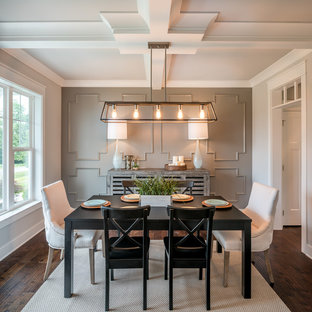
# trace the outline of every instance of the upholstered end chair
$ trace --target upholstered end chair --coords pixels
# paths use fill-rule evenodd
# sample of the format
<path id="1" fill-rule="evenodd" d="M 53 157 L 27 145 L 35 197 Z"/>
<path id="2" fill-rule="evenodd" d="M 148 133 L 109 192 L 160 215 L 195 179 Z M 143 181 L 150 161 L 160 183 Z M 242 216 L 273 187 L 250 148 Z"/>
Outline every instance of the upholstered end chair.
<path id="1" fill-rule="evenodd" d="M 252 219 L 251 228 L 251 248 L 252 252 L 264 252 L 266 263 L 266 265 L 271 285 L 274 285 L 274 280 L 269 257 L 269 249 L 273 239 L 273 233 L 274 219 L 276 210 L 276 206 L 278 198 L 278 189 L 255 182 L 253 185 L 247 208 L 240 210 Z M 242 246 L 241 235 L 241 231 L 213 231 L 213 235 L 224 249 L 224 274 L 223 281 L 224 287 L 228 287 L 228 279 L 229 265 L 230 251 L 241 251 Z"/>
<path id="2" fill-rule="evenodd" d="M 63 253 L 65 242 L 65 233 L 64 229 L 65 225 L 64 218 L 75 210 L 69 205 L 63 181 L 61 180 L 43 187 L 41 191 L 42 195 L 42 203 L 45 226 L 46 239 L 48 243 L 49 247 L 48 259 L 43 279 L 46 280 L 50 273 L 54 250 L 61 249 L 61 258 L 63 257 Z M 94 254 L 98 240 L 103 237 L 103 231 L 87 230 L 79 230 L 79 232 L 75 232 L 75 248 L 89 248 L 90 271 L 91 283 L 95 284 L 94 265 Z"/>

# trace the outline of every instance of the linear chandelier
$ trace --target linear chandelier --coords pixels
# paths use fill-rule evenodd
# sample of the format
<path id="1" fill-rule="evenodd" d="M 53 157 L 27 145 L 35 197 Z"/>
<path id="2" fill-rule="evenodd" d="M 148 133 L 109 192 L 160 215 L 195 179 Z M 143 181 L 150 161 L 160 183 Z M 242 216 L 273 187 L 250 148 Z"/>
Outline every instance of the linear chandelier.
<path id="1" fill-rule="evenodd" d="M 151 51 L 150 56 L 151 60 L 150 75 L 150 102 L 140 102 L 108 101 L 104 102 L 100 120 L 104 122 L 122 122 L 135 123 L 154 122 L 158 123 L 193 122 L 213 122 L 217 120 L 217 117 L 212 102 L 168 102 L 167 99 L 167 50 L 169 46 L 169 42 L 149 42 L 148 47 Z M 152 95 L 152 59 L 153 49 L 164 49 L 165 53 L 165 101 L 159 102 L 153 102 Z"/>

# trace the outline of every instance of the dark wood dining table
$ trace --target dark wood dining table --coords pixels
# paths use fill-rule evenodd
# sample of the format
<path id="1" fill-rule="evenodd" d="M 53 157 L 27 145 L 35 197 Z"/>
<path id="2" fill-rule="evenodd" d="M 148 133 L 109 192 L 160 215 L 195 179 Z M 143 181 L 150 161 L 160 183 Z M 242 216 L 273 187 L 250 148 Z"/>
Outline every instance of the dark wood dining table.
<path id="1" fill-rule="evenodd" d="M 244 298 L 251 298 L 251 219 L 234 206 L 227 209 L 217 209 L 214 216 L 213 230 L 237 230 L 242 231 L 242 280 L 241 290 Z M 74 244 L 74 230 L 85 229 L 103 230 L 103 218 L 101 209 L 88 209 L 79 207 L 65 218 L 65 255 L 64 259 L 65 263 L 64 276 L 64 297 L 68 298 L 72 296 L 73 292 Z M 152 207 L 148 220 L 148 226 L 149 230 L 168 230 L 169 220 L 166 207 Z M 126 203 L 120 200 L 120 195 L 105 196 L 95 195 L 89 199 L 104 199 L 111 202 L 111 207 L 120 208 L 126 206 L 139 205 L 136 203 Z M 178 202 L 173 204 L 174 207 L 191 207 L 198 208 L 202 207 L 202 201 L 211 198 L 224 199 L 219 196 L 194 196 L 194 200 L 190 202 L 184 203 Z"/>

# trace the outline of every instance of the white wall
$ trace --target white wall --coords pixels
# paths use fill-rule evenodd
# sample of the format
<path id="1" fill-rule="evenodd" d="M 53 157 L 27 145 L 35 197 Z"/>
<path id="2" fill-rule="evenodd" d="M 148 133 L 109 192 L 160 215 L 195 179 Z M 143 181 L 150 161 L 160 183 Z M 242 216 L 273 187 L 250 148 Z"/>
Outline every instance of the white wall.
<path id="1" fill-rule="evenodd" d="M 268 128 L 269 130 L 268 91 L 267 81 L 275 77 L 272 75 L 269 79 L 258 84 L 252 90 L 252 109 L 253 107 L 252 116 L 253 123 L 252 128 L 253 134 L 252 157 L 252 180 L 264 183 L 269 183 L 270 174 L 269 173 L 269 135 Z M 312 53 L 299 60 L 298 60 L 293 64 L 301 62 L 305 60 L 306 64 L 307 92 L 306 96 L 307 102 L 307 111 L 306 116 L 302 116 L 302 118 L 306 118 L 307 130 L 307 190 L 306 194 L 307 206 L 307 213 L 305 217 L 306 221 L 301 221 L 306 223 L 306 242 L 303 242 L 303 250 L 308 256 L 312 257 Z M 290 66 L 283 69 L 279 74 L 289 68 Z"/>
<path id="2" fill-rule="evenodd" d="M 44 156 L 43 160 L 44 164 L 43 180 L 43 184 L 47 184 L 55 181 L 61 178 L 61 88 L 53 82 L 6 53 L 0 49 L 0 63 L 10 69 L 2 76 L 4 79 L 13 80 L 11 70 L 26 79 L 30 79 L 35 83 L 39 83 L 44 86 L 45 90 L 43 113 Z M 31 209 L 28 213 L 23 212 L 22 218 L 15 217 L 13 223 L 7 222 L 0 224 L 0 260 L 25 242 L 44 228 L 41 204 Z"/>

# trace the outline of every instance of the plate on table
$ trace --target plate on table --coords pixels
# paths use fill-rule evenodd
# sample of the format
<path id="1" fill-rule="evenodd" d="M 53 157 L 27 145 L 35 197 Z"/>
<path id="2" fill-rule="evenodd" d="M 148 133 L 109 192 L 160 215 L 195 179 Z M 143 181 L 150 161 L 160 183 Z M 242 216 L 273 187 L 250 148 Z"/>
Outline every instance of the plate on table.
<path id="1" fill-rule="evenodd" d="M 232 204 L 227 201 L 219 199 L 208 199 L 203 201 L 202 204 L 203 205 L 208 207 L 215 206 L 216 209 L 220 209 L 231 208 L 232 206 Z"/>
<path id="2" fill-rule="evenodd" d="M 108 200 L 99 199 L 95 199 L 93 200 L 89 200 L 81 204 L 81 207 L 88 209 L 97 209 L 102 207 L 100 206 L 104 206 L 106 207 L 111 205 L 111 202 L 107 201 Z"/>
<path id="3" fill-rule="evenodd" d="M 186 194 L 172 194 L 172 200 L 175 202 L 188 202 L 193 200 L 194 198 L 193 196 Z"/>
<path id="4" fill-rule="evenodd" d="M 134 203 L 135 202 L 139 202 L 140 198 L 140 195 L 138 194 L 129 194 L 121 196 L 121 200 L 125 202 L 130 202 Z"/>

